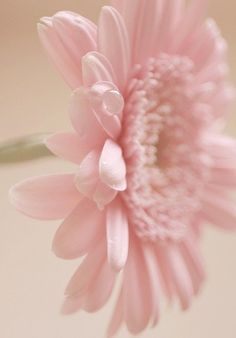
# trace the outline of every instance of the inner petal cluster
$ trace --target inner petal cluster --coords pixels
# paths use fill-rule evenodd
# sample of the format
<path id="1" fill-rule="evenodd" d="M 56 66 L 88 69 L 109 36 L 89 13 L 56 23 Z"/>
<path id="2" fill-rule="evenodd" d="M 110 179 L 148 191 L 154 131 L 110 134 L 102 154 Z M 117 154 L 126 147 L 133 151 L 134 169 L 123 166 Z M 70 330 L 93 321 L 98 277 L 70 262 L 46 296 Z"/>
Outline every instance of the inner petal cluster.
<path id="1" fill-rule="evenodd" d="M 138 236 L 150 240 L 174 238 L 179 240 L 185 233 L 186 229 L 193 222 L 201 206 L 200 202 L 204 187 L 209 175 L 210 158 L 204 145 L 204 133 L 212 118 L 211 109 L 204 100 L 195 82 L 194 65 L 190 59 L 184 57 L 162 54 L 156 59 L 150 58 L 144 68 L 137 64 L 134 70 L 129 86 L 127 90 L 123 130 L 120 141 L 122 145 L 127 165 L 128 187 L 126 191 L 121 194 L 125 202 L 132 226 Z"/>

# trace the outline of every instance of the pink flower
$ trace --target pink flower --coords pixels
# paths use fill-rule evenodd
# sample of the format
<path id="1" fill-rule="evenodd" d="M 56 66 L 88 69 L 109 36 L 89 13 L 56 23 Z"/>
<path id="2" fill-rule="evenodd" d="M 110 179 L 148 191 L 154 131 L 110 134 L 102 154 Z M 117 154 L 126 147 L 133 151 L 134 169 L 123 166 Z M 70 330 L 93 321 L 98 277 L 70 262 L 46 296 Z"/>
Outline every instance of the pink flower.
<path id="1" fill-rule="evenodd" d="M 222 134 L 228 105 L 233 97 L 233 90 L 227 79 L 226 44 L 212 19 L 205 20 L 205 0 L 195 0 L 185 9 L 183 0 L 114 0 L 111 6 L 102 7 L 98 27 L 87 19 L 71 12 L 60 12 L 51 18 L 43 18 L 39 26 L 40 38 L 50 57 L 73 90 L 70 107 L 70 116 L 75 132 L 55 134 L 47 139 L 46 144 L 55 154 L 78 165 L 76 173 L 40 177 L 27 180 L 13 187 L 11 194 L 12 201 L 16 208 L 30 216 L 43 219 L 64 219 L 54 238 L 53 249 L 60 258 L 72 259 L 87 255 L 67 287 L 63 312 L 69 314 L 81 309 L 91 312 L 99 310 L 108 300 L 114 287 L 118 271 L 122 270 L 121 287 L 114 313 L 107 334 L 113 336 L 124 320 L 130 332 L 135 334 L 144 330 L 150 322 L 154 326 L 159 318 L 161 297 L 178 298 L 183 310 L 188 308 L 194 295 L 198 293 L 204 279 L 204 268 L 199 249 L 199 231 L 208 222 L 225 229 L 236 229 L 236 212 L 229 193 L 236 187 L 236 141 Z"/>

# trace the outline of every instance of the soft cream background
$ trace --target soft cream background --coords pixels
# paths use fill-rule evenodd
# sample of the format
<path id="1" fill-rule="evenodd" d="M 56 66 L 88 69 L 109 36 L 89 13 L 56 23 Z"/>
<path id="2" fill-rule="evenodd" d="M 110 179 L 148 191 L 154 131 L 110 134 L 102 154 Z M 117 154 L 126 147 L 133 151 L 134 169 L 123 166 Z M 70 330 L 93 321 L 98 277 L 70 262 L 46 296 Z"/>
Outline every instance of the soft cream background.
<path id="1" fill-rule="evenodd" d="M 88 338 L 103 337 L 105 329 L 112 307 L 111 303 L 103 310 L 95 315 L 80 314 L 66 319 L 58 314 L 64 287 L 78 262 L 65 262 L 55 258 L 50 249 L 52 237 L 59 222 L 41 222 L 29 219 L 17 213 L 8 203 L 7 194 L 9 187 L 14 183 L 29 176 L 70 169 L 62 161 L 50 159 L 16 166 L 6 166 L 0 168 L 0 294 L 0 338 Z M 35 28 L 35 24 L 42 15 L 51 15 L 58 10 L 67 9 L 77 11 L 96 20 L 99 9 L 106 1 L 82 0 L 1 0 L 0 23 L 0 39 L 1 43 L 0 60 L 0 112 L 1 116 L 0 133 L 0 141 L 6 138 L 42 131 L 57 131 L 69 128 L 67 109 L 69 90 L 48 62 L 40 47 Z M 236 309 L 236 234 L 224 233 L 210 228 L 206 232 L 203 242 L 203 252 L 205 256 L 209 276 L 202 294 L 194 303 L 190 311 L 181 315 L 177 310 L 165 309 L 161 322 L 157 329 L 140 335 L 144 338 L 158 337 L 163 338 L 236 338 L 236 323 L 235 319 Z M 235 18 L 236 4 L 235 0 L 212 0 L 208 13 L 217 20 L 230 44 L 230 60 L 233 70 L 232 74 L 236 83 L 236 47 Z M 229 128 L 230 132 L 236 131 L 236 121 L 233 116 Z M 129 336 L 124 328 L 118 336 L 124 338 Z"/>

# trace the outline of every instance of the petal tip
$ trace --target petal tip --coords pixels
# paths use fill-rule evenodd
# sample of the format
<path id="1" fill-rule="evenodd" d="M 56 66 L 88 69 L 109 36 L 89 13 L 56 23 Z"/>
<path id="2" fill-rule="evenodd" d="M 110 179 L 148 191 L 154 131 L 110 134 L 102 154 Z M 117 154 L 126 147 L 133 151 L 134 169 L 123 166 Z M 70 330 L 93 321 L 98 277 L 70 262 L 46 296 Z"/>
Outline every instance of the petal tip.
<path id="1" fill-rule="evenodd" d="M 64 301 L 61 307 L 60 312 L 61 315 L 66 316 L 72 315 L 79 311 L 80 309 L 80 308 L 79 304 L 75 304 L 77 303 L 73 298 L 67 297 Z"/>
<path id="2" fill-rule="evenodd" d="M 118 273 L 122 271 L 125 266 L 126 262 L 127 261 L 124 261 L 119 258 L 114 259 L 114 258 L 109 257 L 109 264 L 113 272 Z"/>
<path id="3" fill-rule="evenodd" d="M 17 207 L 16 202 L 17 188 L 18 184 L 16 184 L 10 188 L 8 192 L 8 199 L 11 204 L 15 207 Z"/>

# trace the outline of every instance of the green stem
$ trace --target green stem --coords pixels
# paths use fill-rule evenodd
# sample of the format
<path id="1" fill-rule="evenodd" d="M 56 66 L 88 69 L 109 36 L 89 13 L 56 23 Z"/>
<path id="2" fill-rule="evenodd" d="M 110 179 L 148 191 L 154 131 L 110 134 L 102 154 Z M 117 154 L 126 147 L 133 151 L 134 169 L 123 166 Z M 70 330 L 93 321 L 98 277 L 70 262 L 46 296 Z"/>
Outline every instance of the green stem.
<path id="1" fill-rule="evenodd" d="M 54 156 L 47 148 L 44 143 L 45 138 L 51 134 L 36 134 L 11 140 L 10 140 L 0 144 L 0 164 L 13 164 L 32 160 L 39 159 L 45 157 Z"/>

